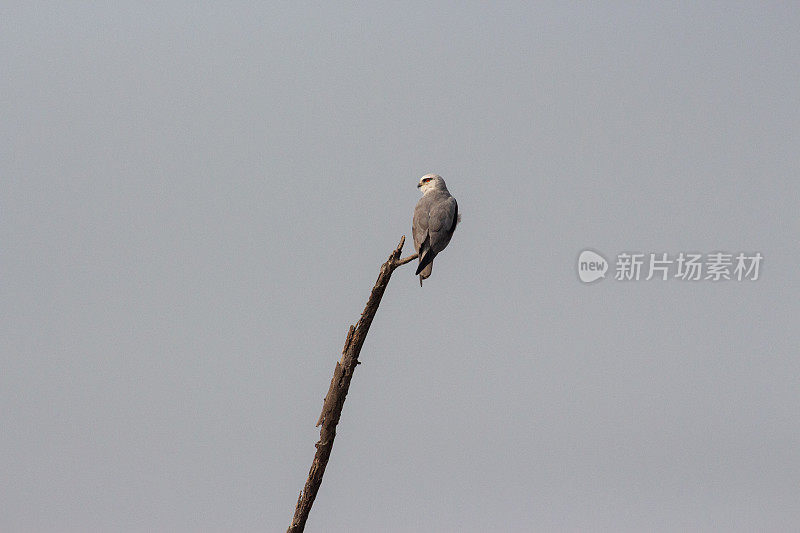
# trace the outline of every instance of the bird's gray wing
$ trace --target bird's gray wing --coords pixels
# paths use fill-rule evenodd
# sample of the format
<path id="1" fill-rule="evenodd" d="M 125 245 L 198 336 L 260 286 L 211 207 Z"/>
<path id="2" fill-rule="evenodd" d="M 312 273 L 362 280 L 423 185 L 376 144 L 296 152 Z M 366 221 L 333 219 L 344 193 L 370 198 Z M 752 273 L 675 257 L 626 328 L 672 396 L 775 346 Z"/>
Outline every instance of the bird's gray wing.
<path id="1" fill-rule="evenodd" d="M 428 232 L 430 236 L 430 246 L 434 253 L 438 254 L 446 247 L 452 236 L 457 223 L 458 213 L 458 208 L 457 203 L 454 197 L 448 195 L 446 198 L 441 198 L 434 202 L 431 207 L 428 222 Z"/>
<path id="2" fill-rule="evenodd" d="M 420 250 L 428 235 L 429 219 L 429 215 L 431 204 L 431 198 L 427 196 L 423 196 L 418 202 L 415 209 L 413 217 L 412 228 L 415 250 L 420 254 Z"/>

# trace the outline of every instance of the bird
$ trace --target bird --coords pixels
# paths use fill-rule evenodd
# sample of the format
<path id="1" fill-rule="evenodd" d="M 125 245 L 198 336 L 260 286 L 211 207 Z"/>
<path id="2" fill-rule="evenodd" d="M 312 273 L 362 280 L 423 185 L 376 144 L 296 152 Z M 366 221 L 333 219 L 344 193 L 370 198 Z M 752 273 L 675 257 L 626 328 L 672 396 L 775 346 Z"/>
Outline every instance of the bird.
<path id="1" fill-rule="evenodd" d="M 412 230 L 415 248 L 419 257 L 419 261 L 415 275 L 419 275 L 420 284 L 431 275 L 434 258 L 447 246 L 461 217 L 458 211 L 458 206 L 455 198 L 450 194 L 442 177 L 436 174 L 425 174 L 419 181 L 417 187 L 421 190 L 422 195 L 415 208 L 413 217 Z"/>

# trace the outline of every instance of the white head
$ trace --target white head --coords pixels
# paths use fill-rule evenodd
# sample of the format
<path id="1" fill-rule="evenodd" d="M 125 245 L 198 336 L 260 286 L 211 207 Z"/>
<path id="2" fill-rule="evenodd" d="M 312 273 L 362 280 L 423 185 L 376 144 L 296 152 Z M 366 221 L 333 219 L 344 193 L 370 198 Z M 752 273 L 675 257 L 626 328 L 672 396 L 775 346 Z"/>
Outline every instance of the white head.
<path id="1" fill-rule="evenodd" d="M 417 186 L 421 191 L 423 195 L 432 190 L 440 190 L 447 191 L 447 188 L 444 179 L 440 176 L 436 174 L 425 174 L 420 180 Z"/>

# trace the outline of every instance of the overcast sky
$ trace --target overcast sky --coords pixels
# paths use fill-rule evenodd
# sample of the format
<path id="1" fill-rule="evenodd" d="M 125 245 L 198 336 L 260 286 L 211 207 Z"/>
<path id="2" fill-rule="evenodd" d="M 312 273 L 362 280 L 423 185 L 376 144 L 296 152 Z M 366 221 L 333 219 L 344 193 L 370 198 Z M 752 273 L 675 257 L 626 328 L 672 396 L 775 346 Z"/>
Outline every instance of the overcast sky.
<path id="1" fill-rule="evenodd" d="M 444 176 L 464 218 L 422 289 L 409 264 L 395 272 L 361 354 L 326 475 L 308 524 L 308 531 L 785 531 L 800 528 L 800 305 L 798 298 L 800 171 L 800 9 L 792 2 L 638 4 L 395 3 L 294 7 L 293 3 L 129 3 L 128 7 L 25 2 L 0 9 L 0 531 L 282 531 L 288 526 L 315 450 L 317 417 L 349 325 L 357 320 L 383 261 L 410 227 L 419 176 L 432 171 Z M 614 280 L 617 253 L 761 253 L 758 281 Z M 606 278 L 586 285 L 577 278 L 577 255 L 589 247 L 611 263 Z"/>

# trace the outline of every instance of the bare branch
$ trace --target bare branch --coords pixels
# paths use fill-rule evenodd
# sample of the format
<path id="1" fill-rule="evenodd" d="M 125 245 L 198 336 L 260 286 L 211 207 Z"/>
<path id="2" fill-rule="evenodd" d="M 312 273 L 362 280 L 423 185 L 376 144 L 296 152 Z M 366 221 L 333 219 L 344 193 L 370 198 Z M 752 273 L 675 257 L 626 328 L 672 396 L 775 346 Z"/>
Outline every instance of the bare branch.
<path id="1" fill-rule="evenodd" d="M 408 263 L 418 258 L 418 254 L 415 253 L 415 254 L 399 260 L 397 261 L 396 266 L 400 266 Z"/>
<path id="2" fill-rule="evenodd" d="M 315 444 L 317 448 L 305 486 L 298 499 L 294 516 L 287 533 L 295 533 L 303 531 L 312 506 L 320 486 L 329 459 L 336 433 L 336 427 L 339 421 L 352 376 L 357 365 L 360 351 L 386 288 L 393 272 L 396 268 L 417 258 L 417 254 L 401 259 L 400 255 L 406 239 L 403 235 L 397 247 L 390 255 L 387 261 L 381 266 L 379 275 L 360 318 L 355 326 L 350 326 L 345 342 L 341 359 L 336 365 L 329 389 L 324 401 L 322 411 L 316 425 L 320 427 L 320 440 Z"/>

